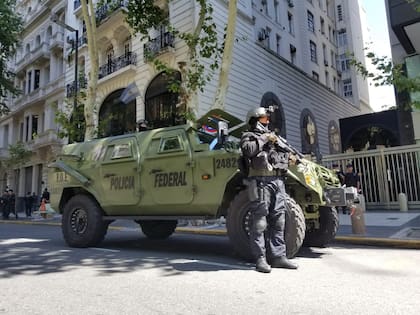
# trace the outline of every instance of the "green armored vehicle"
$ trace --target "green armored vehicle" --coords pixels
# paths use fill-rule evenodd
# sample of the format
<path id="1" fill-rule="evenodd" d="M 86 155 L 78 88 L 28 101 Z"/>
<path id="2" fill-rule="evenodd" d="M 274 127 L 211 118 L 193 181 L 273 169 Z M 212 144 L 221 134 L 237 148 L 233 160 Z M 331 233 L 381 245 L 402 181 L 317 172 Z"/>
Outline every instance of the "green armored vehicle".
<path id="1" fill-rule="evenodd" d="M 143 233 L 151 239 L 163 239 L 168 237 L 176 230 L 178 219 L 215 219 L 222 216 L 226 218 L 227 233 L 236 252 L 244 258 L 250 257 L 248 234 L 250 219 L 248 208 L 249 203 L 242 173 L 238 170 L 239 146 L 233 135 L 240 136 L 240 120 L 220 110 L 215 110 L 208 113 L 197 125 L 189 124 L 88 141 L 64 146 L 61 153 L 49 167 L 50 202 L 53 209 L 62 214 L 62 229 L 64 238 L 69 247 L 93 247 L 104 239 L 109 224 L 116 219 L 129 219 L 139 223 Z M 288 257 L 293 257 L 303 244 L 311 246 L 325 246 L 333 239 L 338 227 L 338 216 L 334 206 L 346 204 L 353 195 L 341 187 L 338 179 L 332 171 L 303 158 L 297 165 L 290 165 L 286 185 L 289 196 L 288 201 L 289 209 L 286 216 L 286 240 Z"/>

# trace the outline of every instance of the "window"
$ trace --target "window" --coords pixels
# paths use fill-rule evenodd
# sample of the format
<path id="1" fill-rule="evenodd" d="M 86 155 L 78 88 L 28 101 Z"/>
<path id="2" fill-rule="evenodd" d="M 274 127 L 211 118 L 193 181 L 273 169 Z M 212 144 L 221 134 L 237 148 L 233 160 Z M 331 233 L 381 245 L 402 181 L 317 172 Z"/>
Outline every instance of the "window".
<path id="1" fill-rule="evenodd" d="M 346 71 L 350 69 L 350 60 L 347 56 L 346 54 L 341 54 L 340 57 L 340 67 L 342 72 Z"/>
<path id="2" fill-rule="evenodd" d="M 338 32 L 338 46 L 341 47 L 346 46 L 347 44 L 347 36 L 346 31 L 347 30 L 343 29 Z"/>
<path id="3" fill-rule="evenodd" d="M 322 44 L 323 58 L 325 67 L 326 66 L 328 66 L 327 53 L 327 49 L 325 44 Z"/>
<path id="4" fill-rule="evenodd" d="M 34 90 L 38 89 L 40 86 L 40 69 L 39 71 L 38 69 L 34 71 Z"/>
<path id="5" fill-rule="evenodd" d="M 110 159 L 118 159 L 132 157 L 132 154 L 130 145 L 127 143 L 125 144 L 113 145 L 109 147 L 109 150 L 111 150 L 111 155 Z"/>
<path id="6" fill-rule="evenodd" d="M 279 4 L 278 0 L 274 0 L 274 6 L 275 22 L 278 23 L 279 23 L 279 17 L 278 12 L 279 14 L 278 10 Z"/>
<path id="7" fill-rule="evenodd" d="M 321 16 L 320 20 L 320 24 L 321 32 L 323 34 L 325 34 L 325 22 L 323 18 Z"/>
<path id="8" fill-rule="evenodd" d="M 333 77 L 333 89 L 336 93 L 337 89 L 337 87 L 336 89 L 337 85 L 337 81 L 336 77 Z"/>
<path id="9" fill-rule="evenodd" d="M 163 138 L 160 145 L 159 152 L 167 152 L 178 151 L 182 151 L 182 147 L 178 136 L 174 136 L 174 137 L 167 138 Z"/>
<path id="10" fill-rule="evenodd" d="M 314 22 L 314 18 L 313 14 L 309 11 L 307 11 L 307 16 L 308 30 L 312 32 L 316 31 L 315 30 Z"/>
<path id="11" fill-rule="evenodd" d="M 312 74 L 312 78 L 318 81 L 319 81 L 319 74 L 317 72 L 313 71 Z"/>
<path id="12" fill-rule="evenodd" d="M 280 35 L 276 34 L 276 51 L 277 55 L 281 56 L 279 55 L 281 55 L 280 52 L 280 45 L 281 39 Z"/>
<path id="13" fill-rule="evenodd" d="M 329 81 L 329 75 L 328 71 L 325 71 L 325 85 L 328 87 L 330 87 L 330 81 L 329 83 L 330 79 Z"/>
<path id="14" fill-rule="evenodd" d="M 296 47 L 294 45 L 290 44 L 290 54 L 291 62 L 292 64 L 296 64 Z"/>
<path id="15" fill-rule="evenodd" d="M 34 139 L 34 135 L 35 137 L 38 133 L 38 115 L 33 115 L 32 118 L 32 124 L 31 137 L 29 138 Z"/>
<path id="16" fill-rule="evenodd" d="M 335 63 L 336 65 L 335 58 L 335 54 L 333 50 L 330 50 L 330 57 L 331 67 L 334 68 L 335 68 Z"/>
<path id="17" fill-rule="evenodd" d="M 315 62 L 316 64 L 317 62 L 317 51 L 316 44 L 312 41 L 310 41 L 310 51 L 311 61 Z"/>
<path id="18" fill-rule="evenodd" d="M 351 79 L 345 79 L 347 80 L 343 80 L 343 85 L 344 97 L 351 97 L 353 96 L 352 89 L 352 83 Z"/>
<path id="19" fill-rule="evenodd" d="M 342 5 L 337 5 L 337 9 L 338 21 L 342 21 L 343 19 L 343 14 Z"/>
<path id="20" fill-rule="evenodd" d="M 5 125 L 4 127 L 3 138 L 3 148 L 8 148 L 9 144 L 9 125 Z"/>
<path id="21" fill-rule="evenodd" d="M 293 16 L 289 11 L 288 13 L 288 29 L 289 33 L 293 35 L 294 33 L 294 27 Z"/>
<path id="22" fill-rule="evenodd" d="M 27 74 L 27 93 L 30 93 L 31 92 L 32 84 L 32 71 L 28 71 Z"/>
<path id="23" fill-rule="evenodd" d="M 268 12 L 268 9 L 267 0 L 261 0 L 262 9 L 260 10 L 263 11 L 267 16 Z"/>

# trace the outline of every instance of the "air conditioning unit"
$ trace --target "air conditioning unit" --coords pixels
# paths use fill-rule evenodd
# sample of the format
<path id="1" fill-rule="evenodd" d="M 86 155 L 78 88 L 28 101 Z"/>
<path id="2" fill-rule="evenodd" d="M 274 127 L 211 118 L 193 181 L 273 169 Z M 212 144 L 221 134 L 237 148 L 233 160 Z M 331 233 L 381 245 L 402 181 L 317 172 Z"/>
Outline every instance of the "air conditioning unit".
<path id="1" fill-rule="evenodd" d="M 268 36 L 266 29 L 262 28 L 258 33 L 258 40 L 261 41 L 265 40 Z"/>

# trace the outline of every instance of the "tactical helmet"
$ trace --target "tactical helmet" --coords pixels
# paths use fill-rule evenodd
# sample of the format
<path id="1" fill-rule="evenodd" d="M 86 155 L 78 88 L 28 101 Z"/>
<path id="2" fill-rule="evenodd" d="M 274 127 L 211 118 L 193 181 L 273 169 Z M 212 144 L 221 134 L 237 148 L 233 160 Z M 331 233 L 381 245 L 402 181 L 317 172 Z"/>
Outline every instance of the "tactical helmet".
<path id="1" fill-rule="evenodd" d="M 246 119 L 246 122 L 249 123 L 251 118 L 257 118 L 257 119 L 261 117 L 268 116 L 269 114 L 266 108 L 262 107 L 257 107 L 259 108 L 255 108 L 248 111 Z"/>

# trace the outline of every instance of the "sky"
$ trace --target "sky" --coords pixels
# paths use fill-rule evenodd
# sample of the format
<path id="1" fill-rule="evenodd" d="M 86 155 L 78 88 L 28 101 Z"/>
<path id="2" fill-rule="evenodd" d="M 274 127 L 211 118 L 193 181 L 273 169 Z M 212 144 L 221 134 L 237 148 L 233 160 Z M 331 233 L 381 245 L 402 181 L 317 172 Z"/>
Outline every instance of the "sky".
<path id="1" fill-rule="evenodd" d="M 368 27 L 370 31 L 370 37 L 372 41 L 371 48 L 379 56 L 387 56 L 391 58 L 391 50 L 390 46 L 388 28 L 385 5 L 385 0 L 359 0 L 362 5 L 365 9 Z M 383 108 L 384 105 L 393 106 L 395 105 L 395 98 L 393 86 L 379 87 L 375 87 L 371 84 L 369 88 L 370 106 L 376 111 L 380 111 L 387 108 Z"/>

